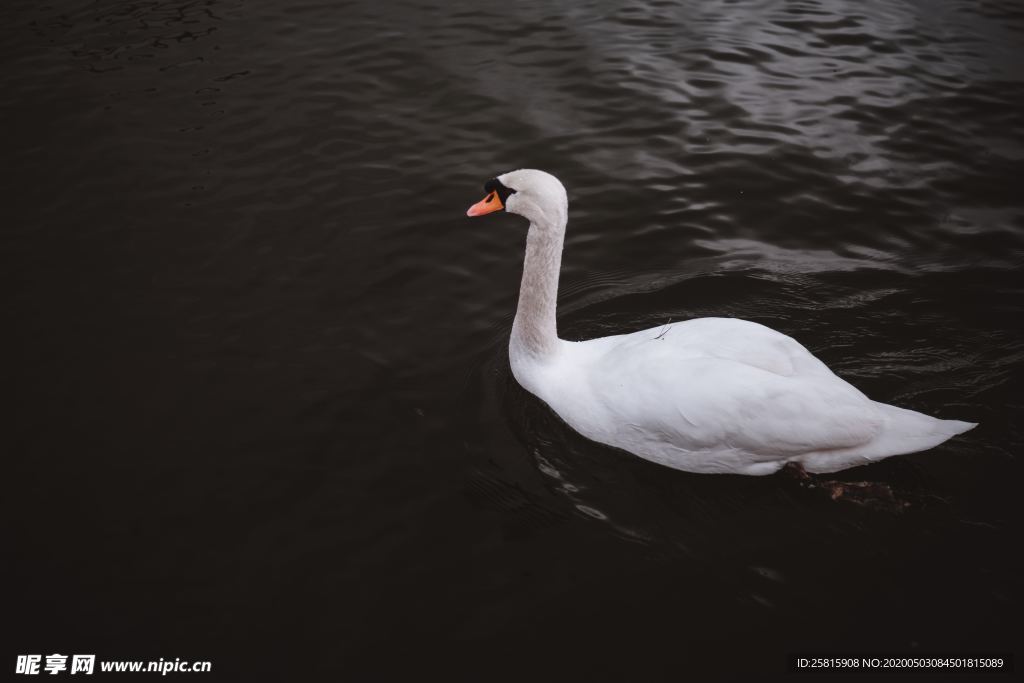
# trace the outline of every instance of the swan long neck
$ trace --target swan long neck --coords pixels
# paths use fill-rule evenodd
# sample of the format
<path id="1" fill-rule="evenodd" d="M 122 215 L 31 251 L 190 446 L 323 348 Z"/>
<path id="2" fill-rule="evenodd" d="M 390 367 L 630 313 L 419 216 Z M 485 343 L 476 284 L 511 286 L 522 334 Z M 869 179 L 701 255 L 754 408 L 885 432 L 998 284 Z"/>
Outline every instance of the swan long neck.
<path id="1" fill-rule="evenodd" d="M 527 239 L 522 279 L 517 310 L 511 333 L 510 346 L 513 352 L 540 360 L 554 353 L 559 343 L 556 324 L 556 310 L 558 285 L 567 214 L 562 206 L 531 221 Z"/>

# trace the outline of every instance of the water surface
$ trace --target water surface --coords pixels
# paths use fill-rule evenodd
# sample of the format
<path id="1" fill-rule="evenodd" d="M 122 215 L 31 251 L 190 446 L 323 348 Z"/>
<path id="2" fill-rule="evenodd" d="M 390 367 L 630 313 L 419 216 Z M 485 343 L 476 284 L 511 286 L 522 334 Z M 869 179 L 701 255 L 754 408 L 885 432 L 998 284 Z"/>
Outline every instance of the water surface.
<path id="1" fill-rule="evenodd" d="M 1024 10 L 1016 1 L 848 2 L 339 2 L 58 0 L 46 4 L 10 1 L 0 11 L 7 217 L 0 239 L 8 345 L 6 441 L 16 634 L 8 654 L 95 651 L 99 657 L 211 659 L 217 680 L 657 680 L 782 673 L 786 655 L 799 650 L 931 652 L 1009 650 L 1020 603 L 1021 360 L 1021 262 L 1024 255 Z M 576 340 L 706 315 L 746 317 L 792 335 L 874 399 L 982 426 L 936 449 L 847 473 L 891 486 L 913 505 L 901 513 L 830 501 L 781 477 L 696 476 L 666 469 L 580 439 L 510 377 L 506 355 L 526 228 L 516 216 L 465 219 L 486 178 L 520 166 L 556 173 L 569 188 L 570 218 L 559 303 L 561 335 Z"/>

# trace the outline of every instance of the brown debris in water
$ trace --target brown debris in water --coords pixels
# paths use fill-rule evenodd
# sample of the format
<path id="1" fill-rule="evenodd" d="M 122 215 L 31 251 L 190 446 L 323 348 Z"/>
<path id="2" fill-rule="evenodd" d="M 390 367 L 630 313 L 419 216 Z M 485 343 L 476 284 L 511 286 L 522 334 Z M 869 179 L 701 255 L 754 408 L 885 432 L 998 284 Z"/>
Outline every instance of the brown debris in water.
<path id="1" fill-rule="evenodd" d="M 904 499 L 887 484 L 881 482 L 859 481 L 844 481 L 825 479 L 820 479 L 809 473 L 798 463 L 786 463 L 782 471 L 796 478 L 800 485 L 809 490 L 820 491 L 827 494 L 832 501 L 845 501 L 871 509 L 889 512 L 901 512 L 912 504 Z"/>

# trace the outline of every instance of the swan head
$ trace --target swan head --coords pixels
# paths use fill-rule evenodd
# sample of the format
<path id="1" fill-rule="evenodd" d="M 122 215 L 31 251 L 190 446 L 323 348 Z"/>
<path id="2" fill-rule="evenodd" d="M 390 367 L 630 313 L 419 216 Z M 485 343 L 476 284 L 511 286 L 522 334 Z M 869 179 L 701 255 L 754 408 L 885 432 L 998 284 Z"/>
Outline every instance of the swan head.
<path id="1" fill-rule="evenodd" d="M 520 169 L 503 174 L 487 181 L 484 186 L 486 196 L 467 210 L 467 216 L 478 216 L 502 210 L 523 216 L 536 225 L 564 225 L 567 213 L 567 196 L 564 186 L 556 177 L 543 171 L 532 169 Z"/>

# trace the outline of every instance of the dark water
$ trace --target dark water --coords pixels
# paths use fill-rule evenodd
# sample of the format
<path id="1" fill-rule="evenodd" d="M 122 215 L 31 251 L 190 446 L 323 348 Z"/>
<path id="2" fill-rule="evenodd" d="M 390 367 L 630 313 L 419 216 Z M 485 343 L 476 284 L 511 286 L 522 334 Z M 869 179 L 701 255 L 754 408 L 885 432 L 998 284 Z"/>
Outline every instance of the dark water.
<path id="1" fill-rule="evenodd" d="M 1024 6 L 1015 0 L 939 2 L 314 2 L 138 0 L 133 2 L 6 2 L 2 8 L 3 232 L 5 443 L 9 639 L 4 668 L 20 653 L 95 652 L 100 659 L 210 659 L 214 672 L 202 680 L 707 680 L 742 675 L 757 681 L 784 672 L 786 654 L 800 650 L 932 652 L 1012 650 L 1019 632 L 1022 409 L 1024 202 Z M 577 438 L 510 377 L 505 350 L 518 288 L 525 227 L 517 217 L 464 218 L 486 178 L 524 165 L 554 172 L 567 184 L 571 206 L 560 302 L 561 334 L 573 340 L 703 315 L 748 317 L 794 336 L 874 399 L 982 425 L 939 448 L 846 473 L 891 486 L 913 506 L 900 513 L 829 500 L 780 477 L 699 476 L 668 470 Z"/>

